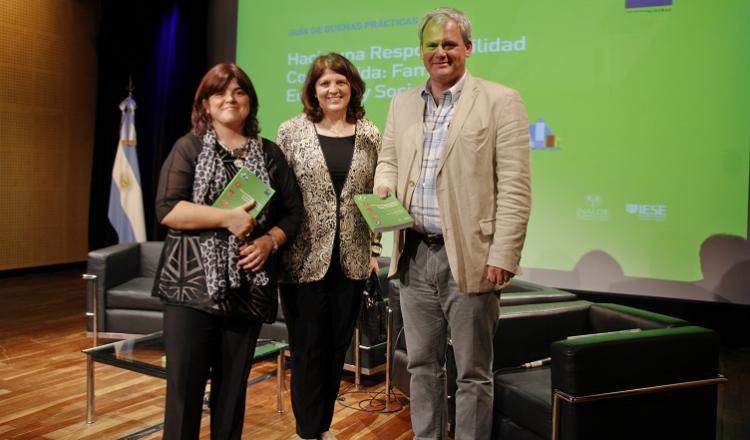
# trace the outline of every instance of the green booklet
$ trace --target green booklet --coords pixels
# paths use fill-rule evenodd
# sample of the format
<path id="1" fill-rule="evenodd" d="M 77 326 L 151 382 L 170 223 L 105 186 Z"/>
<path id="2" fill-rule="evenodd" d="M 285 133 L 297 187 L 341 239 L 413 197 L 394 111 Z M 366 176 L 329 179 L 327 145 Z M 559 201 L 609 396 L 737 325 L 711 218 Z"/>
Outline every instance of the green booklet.
<path id="1" fill-rule="evenodd" d="M 256 204 L 248 213 L 250 216 L 257 217 L 268 202 L 275 193 L 274 189 L 261 180 L 245 167 L 242 167 L 227 185 L 212 206 L 225 209 L 232 209 L 238 207 L 251 200 L 255 200 Z"/>
<path id="2" fill-rule="evenodd" d="M 391 194 L 384 199 L 374 194 L 359 194 L 354 196 L 354 200 L 358 208 L 367 222 L 370 229 L 375 232 L 382 232 L 403 229 L 413 225 L 414 220 L 396 197 Z"/>

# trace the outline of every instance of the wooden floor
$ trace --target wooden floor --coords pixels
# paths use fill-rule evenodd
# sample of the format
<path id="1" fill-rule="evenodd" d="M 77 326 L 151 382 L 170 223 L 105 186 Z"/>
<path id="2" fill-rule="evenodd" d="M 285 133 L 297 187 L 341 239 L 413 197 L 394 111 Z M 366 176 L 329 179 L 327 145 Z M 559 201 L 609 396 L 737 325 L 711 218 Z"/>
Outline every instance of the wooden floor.
<path id="1" fill-rule="evenodd" d="M 105 365 L 96 364 L 96 422 L 88 426 L 85 422 L 86 386 L 85 381 L 85 356 L 80 352 L 91 344 L 84 331 L 84 286 L 78 269 L 57 272 L 0 278 L 0 439 L 161 439 L 160 425 L 163 415 L 165 381 Z M 718 438 L 725 440 L 750 440 L 750 349 L 722 348 L 721 370 L 731 381 L 720 389 Z M 273 439 L 294 439 L 294 419 L 290 410 L 289 393 L 285 393 L 287 413 L 276 414 L 275 379 L 267 379 L 249 388 L 244 438 Z M 337 405 L 332 429 L 340 439 L 411 439 L 408 408 L 389 414 L 363 412 Z M 254 366 L 251 378 L 274 371 L 275 365 L 272 361 Z M 345 403 L 354 407 L 367 398 L 366 394 L 346 394 Z M 203 418 L 202 439 L 208 439 L 207 417 Z M 342 389 L 352 386 L 349 379 L 342 381 Z M 371 384 L 372 389 L 382 389 L 382 384 Z"/>
<path id="2" fill-rule="evenodd" d="M 89 347 L 91 342 L 84 330 L 84 285 L 79 270 L 67 270 L 54 273 L 27 275 L 0 279 L 0 439 L 116 439 L 125 438 L 160 439 L 162 434 L 158 426 L 162 421 L 165 381 L 106 365 L 96 364 L 96 392 L 95 423 L 87 425 L 85 421 L 86 404 L 85 357 L 81 350 Z M 271 378 L 250 386 L 243 439 L 296 439 L 288 391 L 285 395 L 286 413 L 276 414 L 276 379 Z M 362 412 L 337 404 L 332 429 L 340 439 L 408 439 L 412 437 L 408 408 L 389 414 Z M 275 360 L 254 365 L 250 379 L 275 371 Z M 344 404 L 355 406 L 368 399 L 367 392 L 344 394 Z M 204 416 L 201 439 L 209 439 L 208 419 Z M 366 383 L 368 391 L 382 389 L 382 383 Z M 342 391 L 353 385 L 347 377 L 342 383 Z M 286 383 L 288 387 L 290 373 L 287 369 Z"/>

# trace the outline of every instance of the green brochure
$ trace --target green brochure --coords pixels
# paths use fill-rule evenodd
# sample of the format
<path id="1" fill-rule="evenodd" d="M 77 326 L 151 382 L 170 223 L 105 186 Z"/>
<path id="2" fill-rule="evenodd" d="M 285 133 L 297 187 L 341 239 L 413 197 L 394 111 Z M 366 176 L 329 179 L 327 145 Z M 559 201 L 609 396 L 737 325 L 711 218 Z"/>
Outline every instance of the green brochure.
<path id="1" fill-rule="evenodd" d="M 251 200 L 255 200 L 256 204 L 248 213 L 250 216 L 257 217 L 268 202 L 275 193 L 274 189 L 261 180 L 244 166 L 237 173 L 228 184 L 212 206 L 224 209 L 232 209 L 238 207 Z"/>
<path id="2" fill-rule="evenodd" d="M 354 200 L 358 208 L 367 222 L 370 229 L 375 232 L 382 232 L 403 229 L 413 225 L 414 220 L 408 212 L 394 195 L 390 195 L 384 199 L 374 194 L 359 194 L 354 196 Z"/>

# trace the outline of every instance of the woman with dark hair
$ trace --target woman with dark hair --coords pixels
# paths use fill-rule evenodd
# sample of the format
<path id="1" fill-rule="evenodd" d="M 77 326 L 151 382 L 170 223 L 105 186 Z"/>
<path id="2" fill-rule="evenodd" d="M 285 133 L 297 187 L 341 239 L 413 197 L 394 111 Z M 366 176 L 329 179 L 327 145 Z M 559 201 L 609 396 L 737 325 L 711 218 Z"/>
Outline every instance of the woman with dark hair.
<path id="1" fill-rule="evenodd" d="M 164 309 L 164 336 L 167 364 L 167 388 L 164 431 L 164 439 L 197 439 L 199 435 L 203 396 L 206 383 L 210 377 L 211 438 L 239 439 L 243 428 L 247 380 L 255 347 L 262 322 L 274 319 L 277 283 L 275 250 L 296 235 L 302 214 L 300 195 L 293 175 L 280 149 L 272 142 L 260 137 L 257 119 L 258 100 L 250 78 L 235 64 L 219 64 L 207 72 L 196 91 L 192 114 L 192 130 L 176 142 L 162 168 L 156 198 L 156 218 L 170 229 L 163 253 L 154 294 L 162 298 Z M 247 212 L 254 204 L 253 200 L 236 209 L 216 209 L 212 204 L 241 167 L 246 168 L 275 190 L 274 196 L 255 219 Z M 258 297 L 266 299 L 269 308 L 259 308 Z M 178 251 L 177 242 L 184 243 Z"/>
<path id="2" fill-rule="evenodd" d="M 305 213 L 299 234 L 282 256 L 281 299 L 289 334 L 292 359 L 291 387 L 293 408 L 297 424 L 297 434 L 303 438 L 336 438 L 329 432 L 338 391 L 346 352 L 351 341 L 362 298 L 365 282 L 371 272 L 377 272 L 377 257 L 380 251 L 379 238 L 371 234 L 353 199 L 354 194 L 371 192 L 381 134 L 372 122 L 364 118 L 363 99 L 365 86 L 354 65 L 344 57 L 334 52 L 315 58 L 308 72 L 301 95 L 305 113 L 283 123 L 278 130 L 277 142 L 285 154 L 300 187 Z"/>

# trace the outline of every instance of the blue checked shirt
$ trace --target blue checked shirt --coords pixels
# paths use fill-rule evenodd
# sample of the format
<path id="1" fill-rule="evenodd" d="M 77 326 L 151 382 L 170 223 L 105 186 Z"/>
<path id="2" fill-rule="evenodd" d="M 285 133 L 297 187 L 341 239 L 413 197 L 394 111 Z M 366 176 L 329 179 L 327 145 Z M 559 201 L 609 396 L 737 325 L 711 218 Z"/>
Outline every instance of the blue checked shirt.
<path id="1" fill-rule="evenodd" d="M 440 155 L 447 136 L 448 130 L 454 114 L 455 105 L 459 98 L 465 81 L 465 74 L 454 86 L 443 92 L 437 105 L 427 87 L 422 91 L 421 96 L 426 102 L 423 126 L 424 134 L 423 155 L 420 176 L 414 191 L 410 207 L 410 211 L 415 220 L 414 229 L 424 233 L 437 234 L 442 234 L 442 226 L 440 218 L 436 188 L 437 167 Z"/>

